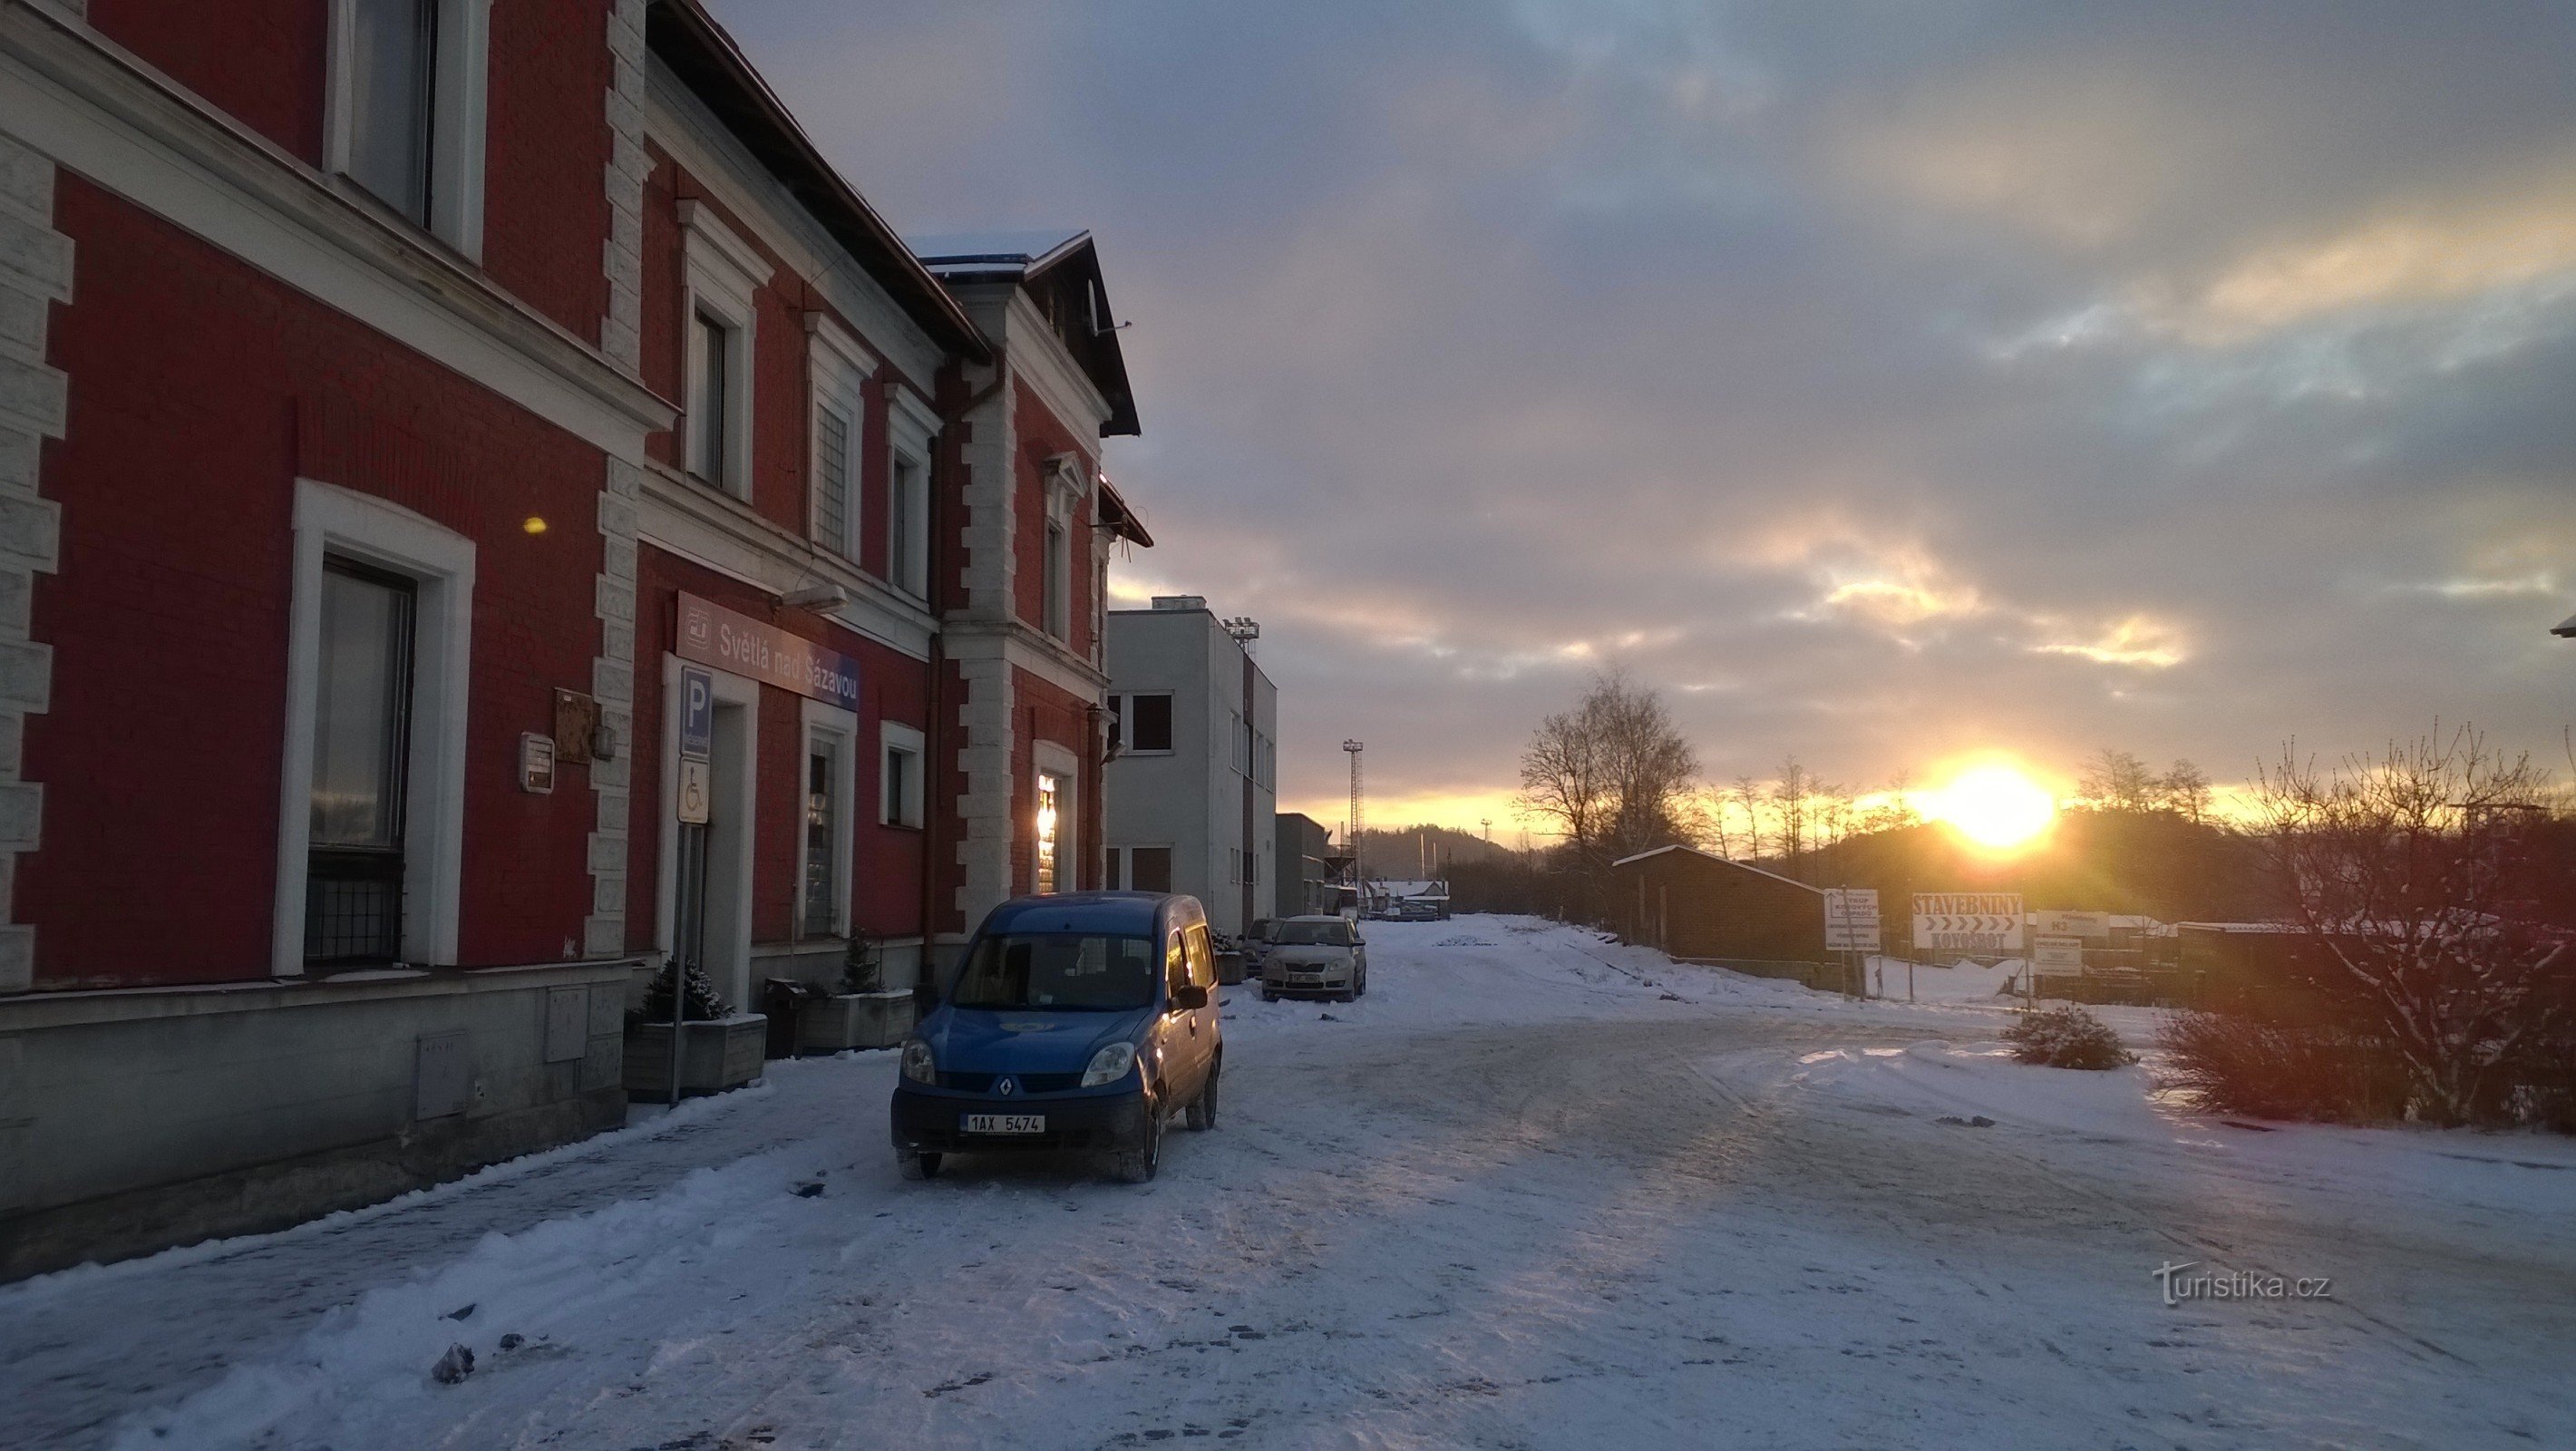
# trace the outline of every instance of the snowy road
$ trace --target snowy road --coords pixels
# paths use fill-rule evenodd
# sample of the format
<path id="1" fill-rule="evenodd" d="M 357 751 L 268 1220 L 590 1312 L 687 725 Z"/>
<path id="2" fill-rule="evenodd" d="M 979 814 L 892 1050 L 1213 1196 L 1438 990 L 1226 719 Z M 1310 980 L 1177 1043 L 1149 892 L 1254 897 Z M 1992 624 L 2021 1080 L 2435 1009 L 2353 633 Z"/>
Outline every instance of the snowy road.
<path id="1" fill-rule="evenodd" d="M 0 1445 L 634 1448 L 1140 1445 L 1203 1439 L 1247 1446 L 2226 1446 L 2576 1445 L 2576 1152 L 2560 1140 L 2224 1126 L 2151 1107 L 2139 1077 L 2026 1070 L 1978 1049 L 2000 1020 L 1977 1006 L 1856 1006 L 1794 988 L 1676 967 L 1560 929 L 1466 919 L 1372 929 L 1372 996 L 1353 1006 L 1228 1001 L 1226 1121 L 1211 1135 L 1175 1134 L 1157 1183 L 1129 1189 L 1051 1163 L 970 1163 L 926 1186 L 898 1182 L 883 1140 L 891 1054 L 776 1066 L 767 1087 L 383 1208 L 288 1232 L 0 1289 Z M 2193 1259 L 2207 1269 L 2332 1278 L 2332 1299 L 2163 1303 L 2153 1270 Z M 426 1373 L 451 1342 L 474 1349 L 477 1371 L 452 1387 Z"/>

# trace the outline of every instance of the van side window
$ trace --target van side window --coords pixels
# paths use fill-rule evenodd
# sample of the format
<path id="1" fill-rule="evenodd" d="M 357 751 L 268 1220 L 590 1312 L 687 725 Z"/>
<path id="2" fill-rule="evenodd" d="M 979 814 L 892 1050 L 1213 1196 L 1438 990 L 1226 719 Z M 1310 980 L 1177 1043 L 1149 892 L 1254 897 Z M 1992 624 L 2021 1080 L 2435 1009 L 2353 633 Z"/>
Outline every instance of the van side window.
<path id="1" fill-rule="evenodd" d="M 1188 965 L 1190 981 L 1198 986 L 1212 988 L 1216 985 L 1212 945 L 1207 928 L 1202 923 L 1187 929 Z"/>
<path id="2" fill-rule="evenodd" d="M 1176 992 L 1190 983 L 1191 977 L 1187 950 L 1184 945 L 1187 939 L 1186 932 L 1175 932 L 1167 941 L 1165 969 L 1168 989 Z"/>

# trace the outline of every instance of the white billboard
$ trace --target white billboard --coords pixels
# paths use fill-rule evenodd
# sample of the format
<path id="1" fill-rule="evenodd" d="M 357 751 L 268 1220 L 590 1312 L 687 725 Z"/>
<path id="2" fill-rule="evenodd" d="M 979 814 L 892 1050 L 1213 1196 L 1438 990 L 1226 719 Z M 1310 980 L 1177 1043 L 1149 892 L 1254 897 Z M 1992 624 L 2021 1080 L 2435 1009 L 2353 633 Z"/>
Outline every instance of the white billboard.
<path id="1" fill-rule="evenodd" d="M 1826 948 L 1830 951 L 1874 953 L 1880 950 L 1882 932 L 1877 891 L 1873 889 L 1830 888 L 1825 891 Z"/>
<path id="2" fill-rule="evenodd" d="M 2020 953 L 2024 943 L 2024 913 L 2019 893 L 1935 893 L 1914 893 L 1913 904 L 1914 945 L 1919 949 L 1980 954 Z"/>

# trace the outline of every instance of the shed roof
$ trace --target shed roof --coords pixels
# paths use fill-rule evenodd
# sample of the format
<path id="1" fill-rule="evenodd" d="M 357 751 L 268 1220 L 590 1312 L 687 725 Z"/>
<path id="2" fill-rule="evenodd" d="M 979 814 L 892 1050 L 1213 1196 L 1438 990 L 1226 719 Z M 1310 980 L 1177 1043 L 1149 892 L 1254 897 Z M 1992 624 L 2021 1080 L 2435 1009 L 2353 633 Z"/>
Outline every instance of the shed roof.
<path id="1" fill-rule="evenodd" d="M 1688 845 L 1674 844 L 1625 857 L 1611 863 L 1614 869 L 1669 853 L 1678 852 L 1686 853 L 1710 862 L 1761 876 L 1814 893 L 1821 896 L 1824 889 L 1742 862 L 1719 856 Z"/>

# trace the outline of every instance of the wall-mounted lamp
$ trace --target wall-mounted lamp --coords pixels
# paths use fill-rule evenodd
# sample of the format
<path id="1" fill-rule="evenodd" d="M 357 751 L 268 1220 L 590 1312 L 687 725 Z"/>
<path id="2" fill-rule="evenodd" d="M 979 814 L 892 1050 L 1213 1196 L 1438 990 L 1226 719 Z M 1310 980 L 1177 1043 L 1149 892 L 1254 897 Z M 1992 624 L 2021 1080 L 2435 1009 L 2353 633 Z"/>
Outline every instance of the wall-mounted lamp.
<path id="1" fill-rule="evenodd" d="M 805 609 L 828 612 L 842 608 L 848 603 L 849 597 L 846 590 L 837 584 L 823 583 L 803 586 L 783 592 L 779 597 L 782 607 Z"/>

